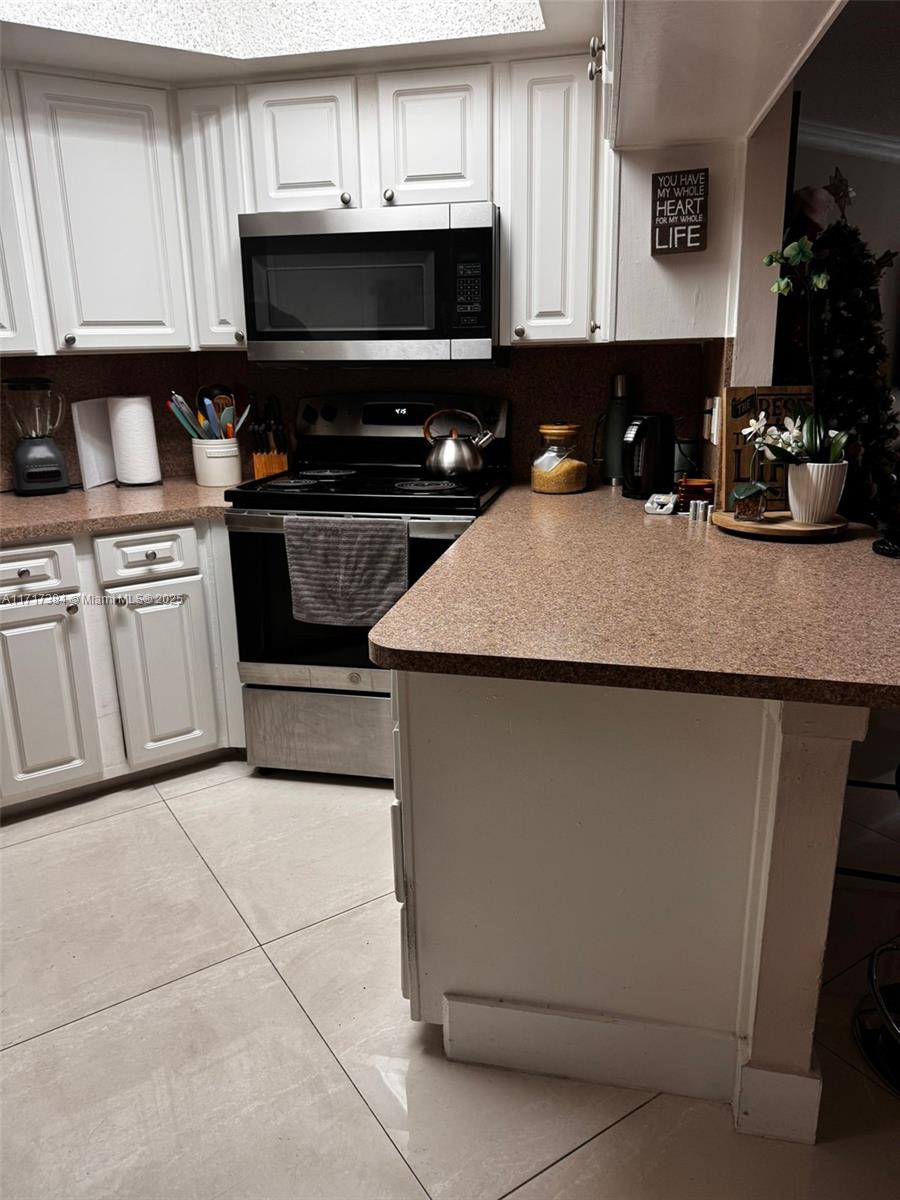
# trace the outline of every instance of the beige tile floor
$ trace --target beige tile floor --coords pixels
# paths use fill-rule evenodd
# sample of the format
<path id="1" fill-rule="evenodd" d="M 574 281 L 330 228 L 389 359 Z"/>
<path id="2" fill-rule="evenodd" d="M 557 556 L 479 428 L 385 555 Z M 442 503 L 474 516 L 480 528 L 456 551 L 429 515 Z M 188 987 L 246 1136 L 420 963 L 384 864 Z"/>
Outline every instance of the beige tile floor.
<path id="1" fill-rule="evenodd" d="M 391 892 L 386 788 L 311 778 L 258 777 L 232 760 L 11 823 L 0 830 L 2 909 L 2 1145 L 0 1189 L 5 1200 L 214 1200 L 397 1200 L 429 1196 L 437 1200 L 842 1200 L 895 1200 L 900 1169 L 900 1104 L 869 1074 L 848 1033 L 850 1011 L 862 988 L 865 952 L 874 941 L 900 932 L 900 888 L 841 879 L 836 890 L 818 1036 L 825 1086 L 820 1145 L 807 1147 L 737 1136 L 725 1105 L 450 1063 L 441 1056 L 439 1031 L 410 1023 L 400 994 L 397 913 Z M 866 795 L 849 808 L 846 852 L 857 858 L 866 848 L 856 828 L 899 843 L 886 797 Z"/>

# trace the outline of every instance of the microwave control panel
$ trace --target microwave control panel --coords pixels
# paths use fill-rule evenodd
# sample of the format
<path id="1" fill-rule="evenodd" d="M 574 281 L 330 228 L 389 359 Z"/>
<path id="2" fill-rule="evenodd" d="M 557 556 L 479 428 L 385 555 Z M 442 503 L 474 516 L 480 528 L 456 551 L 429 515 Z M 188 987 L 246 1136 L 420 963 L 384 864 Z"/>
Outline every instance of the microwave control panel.
<path id="1" fill-rule="evenodd" d="M 483 323 L 483 269 L 480 261 L 468 261 L 456 263 L 456 317 L 455 324 L 459 326 L 476 326 Z"/>

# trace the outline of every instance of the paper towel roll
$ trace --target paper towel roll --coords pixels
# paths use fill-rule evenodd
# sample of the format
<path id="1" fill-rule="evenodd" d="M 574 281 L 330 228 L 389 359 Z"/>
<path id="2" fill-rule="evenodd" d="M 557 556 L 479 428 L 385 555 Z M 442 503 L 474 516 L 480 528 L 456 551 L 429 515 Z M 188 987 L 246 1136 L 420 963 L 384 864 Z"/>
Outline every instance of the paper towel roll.
<path id="1" fill-rule="evenodd" d="M 156 483 L 162 480 L 150 396 L 116 396 L 107 398 L 117 481 L 126 484 L 145 484 Z"/>

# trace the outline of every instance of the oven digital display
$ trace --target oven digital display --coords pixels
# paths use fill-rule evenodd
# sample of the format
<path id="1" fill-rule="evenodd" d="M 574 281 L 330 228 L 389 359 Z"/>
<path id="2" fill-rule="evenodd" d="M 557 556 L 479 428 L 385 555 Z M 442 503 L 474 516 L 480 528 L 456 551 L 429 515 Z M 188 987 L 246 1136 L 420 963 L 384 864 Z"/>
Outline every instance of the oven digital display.
<path id="1" fill-rule="evenodd" d="M 366 403 L 362 408 L 362 425 L 398 426 L 409 427 L 421 426 L 428 417 L 437 410 L 433 404 L 417 402 L 404 402 L 400 399 L 391 402 L 383 401 Z"/>

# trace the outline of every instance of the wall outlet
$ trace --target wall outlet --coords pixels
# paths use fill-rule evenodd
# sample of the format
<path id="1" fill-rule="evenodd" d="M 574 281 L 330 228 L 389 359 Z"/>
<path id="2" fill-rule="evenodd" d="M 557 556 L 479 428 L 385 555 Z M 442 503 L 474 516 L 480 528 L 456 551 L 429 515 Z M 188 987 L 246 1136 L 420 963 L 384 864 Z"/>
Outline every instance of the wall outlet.
<path id="1" fill-rule="evenodd" d="M 714 445 L 719 445 L 719 427 L 721 398 L 718 396 L 706 398 L 703 416 L 702 437 Z"/>

